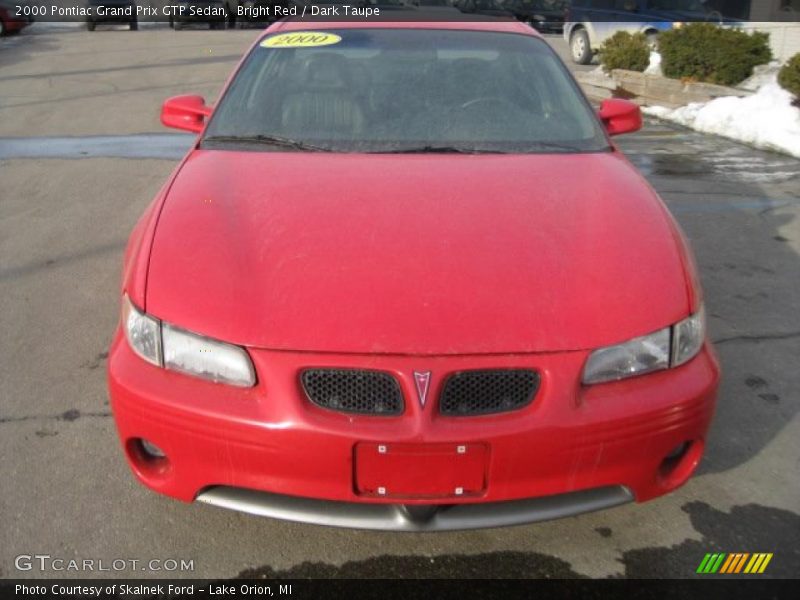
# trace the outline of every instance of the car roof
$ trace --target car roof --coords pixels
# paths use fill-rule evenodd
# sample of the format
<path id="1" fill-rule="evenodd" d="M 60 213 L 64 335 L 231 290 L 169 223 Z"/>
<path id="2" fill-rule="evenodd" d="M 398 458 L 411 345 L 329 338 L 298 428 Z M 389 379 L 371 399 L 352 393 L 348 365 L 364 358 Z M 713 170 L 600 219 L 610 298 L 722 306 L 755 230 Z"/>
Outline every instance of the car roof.
<path id="1" fill-rule="evenodd" d="M 524 34 L 533 37 L 542 37 L 535 29 L 521 22 L 514 20 L 487 20 L 484 16 L 483 20 L 433 21 L 361 21 L 357 22 L 349 21 L 325 21 L 291 20 L 279 21 L 267 29 L 265 33 L 270 34 L 292 31 L 322 29 L 430 29 L 476 31 Z"/>

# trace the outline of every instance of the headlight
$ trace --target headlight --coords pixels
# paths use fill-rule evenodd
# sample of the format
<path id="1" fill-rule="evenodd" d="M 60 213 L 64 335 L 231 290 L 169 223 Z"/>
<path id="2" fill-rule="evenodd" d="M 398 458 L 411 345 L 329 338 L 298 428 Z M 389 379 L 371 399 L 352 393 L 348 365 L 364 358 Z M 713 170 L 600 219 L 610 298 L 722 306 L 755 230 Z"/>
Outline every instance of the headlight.
<path id="1" fill-rule="evenodd" d="M 162 328 L 162 337 L 164 361 L 164 367 L 216 382 L 220 382 L 241 387 L 252 387 L 256 381 L 251 361 L 245 350 L 237 346 L 220 342 L 179 329 L 165 323 Z"/>
<path id="2" fill-rule="evenodd" d="M 591 353 L 584 368 L 582 380 L 584 384 L 593 384 L 623 379 L 682 365 L 698 354 L 705 340 L 705 318 L 702 306 L 698 312 L 673 326 L 663 329 L 652 334 L 631 340 L 622 344 L 598 349 Z"/>
<path id="3" fill-rule="evenodd" d="M 135 307 L 126 294 L 123 298 L 122 320 L 126 338 L 133 351 L 145 360 L 155 365 L 216 382 L 242 387 L 252 387 L 255 383 L 255 372 L 247 351 L 238 346 L 217 341 L 178 328 L 147 315 Z"/>
<path id="4" fill-rule="evenodd" d="M 161 366 L 161 352 L 160 325 L 158 321 L 138 310 L 130 301 L 126 294 L 122 302 L 122 318 L 124 331 L 129 344 L 135 353 L 150 363 Z"/>
<path id="5" fill-rule="evenodd" d="M 616 380 L 668 368 L 670 353 L 670 328 L 666 328 L 653 334 L 641 337 L 619 345 L 602 348 L 591 353 L 584 369 L 583 384 L 590 384 Z"/>

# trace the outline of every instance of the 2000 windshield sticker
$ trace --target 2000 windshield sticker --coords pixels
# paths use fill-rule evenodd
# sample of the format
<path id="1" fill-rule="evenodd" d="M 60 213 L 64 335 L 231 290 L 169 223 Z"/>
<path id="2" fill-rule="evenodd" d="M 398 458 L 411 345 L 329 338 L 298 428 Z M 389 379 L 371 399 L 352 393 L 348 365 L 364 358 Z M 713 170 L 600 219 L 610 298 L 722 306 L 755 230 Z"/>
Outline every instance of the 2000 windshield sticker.
<path id="1" fill-rule="evenodd" d="M 305 31 L 301 31 L 282 34 L 273 36 L 261 42 L 261 47 L 274 48 L 289 48 L 325 46 L 339 43 L 342 38 L 336 34 L 323 32 Z"/>

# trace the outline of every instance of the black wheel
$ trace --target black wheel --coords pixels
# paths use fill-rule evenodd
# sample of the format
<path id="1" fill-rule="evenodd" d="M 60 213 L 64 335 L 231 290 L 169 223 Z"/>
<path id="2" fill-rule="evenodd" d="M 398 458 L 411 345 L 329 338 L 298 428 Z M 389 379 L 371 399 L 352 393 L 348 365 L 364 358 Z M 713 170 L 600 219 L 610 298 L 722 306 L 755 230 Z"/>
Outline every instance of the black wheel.
<path id="1" fill-rule="evenodd" d="M 86 25 L 87 30 L 90 31 L 95 31 L 96 26 L 95 22 L 91 20 L 87 20 Z"/>
<path id="2" fill-rule="evenodd" d="M 593 53 L 587 31 L 584 29 L 579 29 L 572 32 L 570 39 L 570 48 L 573 61 L 582 65 L 587 65 L 591 63 L 593 57 Z"/>
<path id="3" fill-rule="evenodd" d="M 129 27 L 130 31 L 137 31 L 138 29 L 138 20 L 134 20 L 129 23 Z"/>

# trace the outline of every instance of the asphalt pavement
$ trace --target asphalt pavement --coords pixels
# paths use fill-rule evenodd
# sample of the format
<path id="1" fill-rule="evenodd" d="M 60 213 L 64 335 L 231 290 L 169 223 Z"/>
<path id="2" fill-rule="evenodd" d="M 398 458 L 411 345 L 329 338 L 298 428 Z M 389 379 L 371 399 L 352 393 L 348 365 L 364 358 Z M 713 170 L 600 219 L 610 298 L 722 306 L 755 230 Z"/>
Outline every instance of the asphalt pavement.
<path id="1" fill-rule="evenodd" d="M 18 571 L 15 557 L 38 552 L 67 559 L 134 559 L 143 561 L 116 574 L 130 576 L 234 577 L 241 574 L 267 576 L 691 577 L 706 552 L 774 552 L 766 576 L 796 576 L 800 571 L 800 392 L 800 161 L 652 121 L 639 133 L 620 140 L 620 145 L 664 199 L 693 243 L 705 288 L 709 327 L 724 370 L 719 405 L 700 471 L 683 489 L 649 503 L 523 527 L 437 534 L 401 534 L 343 530 L 263 519 L 202 505 L 184 504 L 152 493 L 135 482 L 124 461 L 109 410 L 105 382 L 106 350 L 118 317 L 118 289 L 123 248 L 134 223 L 170 173 L 188 139 L 163 129 L 158 118 L 161 100 L 180 93 L 200 93 L 212 102 L 233 66 L 258 33 L 254 30 L 230 31 L 100 28 L 92 34 L 77 27 L 34 26 L 20 35 L 0 40 L 0 435 L 0 577 L 108 576 L 108 572 Z M 194 561 L 191 572 L 141 570 L 151 559 Z M 561 53 L 567 51 L 558 37 L 551 38 Z"/>

